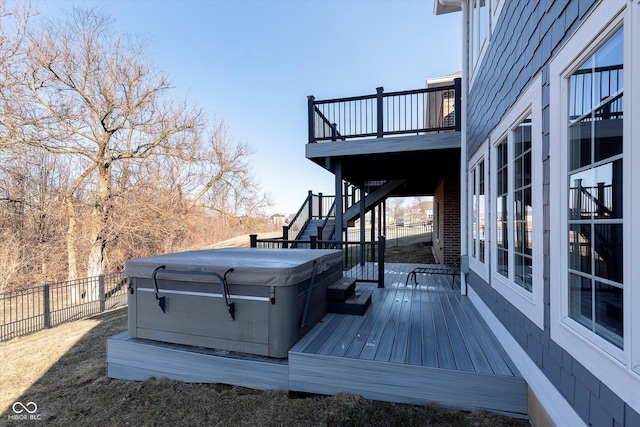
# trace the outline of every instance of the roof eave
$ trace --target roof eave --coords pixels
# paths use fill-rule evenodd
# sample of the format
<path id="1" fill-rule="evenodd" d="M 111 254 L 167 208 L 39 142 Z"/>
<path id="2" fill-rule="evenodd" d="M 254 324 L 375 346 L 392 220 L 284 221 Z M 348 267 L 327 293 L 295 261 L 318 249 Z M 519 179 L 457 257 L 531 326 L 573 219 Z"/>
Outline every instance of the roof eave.
<path id="1" fill-rule="evenodd" d="M 461 11 L 462 9 L 460 4 L 451 4 L 448 1 L 447 4 L 443 4 L 440 0 L 434 0 L 434 15 L 442 15 L 450 13 L 457 12 Z"/>

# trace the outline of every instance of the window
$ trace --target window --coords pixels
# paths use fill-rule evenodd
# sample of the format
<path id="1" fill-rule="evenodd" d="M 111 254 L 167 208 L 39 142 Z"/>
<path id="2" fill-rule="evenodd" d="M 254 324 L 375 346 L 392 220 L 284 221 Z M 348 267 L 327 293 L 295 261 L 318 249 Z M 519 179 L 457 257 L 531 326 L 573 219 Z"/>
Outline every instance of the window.
<path id="1" fill-rule="evenodd" d="M 468 52 L 471 71 L 475 70 L 481 59 L 489 32 L 489 18 L 490 0 L 469 0 L 470 4 L 469 31 L 469 47 Z"/>
<path id="2" fill-rule="evenodd" d="M 623 262 L 624 258 L 623 243 L 623 105 L 624 101 L 623 28 L 620 28 L 575 71 L 568 76 L 568 139 L 569 161 L 568 228 L 569 316 L 576 321 L 618 347 L 623 349 Z"/>
<path id="3" fill-rule="evenodd" d="M 498 273 L 505 277 L 509 277 L 509 231 L 508 186 L 509 181 L 508 176 L 508 166 L 509 162 L 508 157 L 508 145 L 507 138 L 503 138 L 496 146 L 496 175 L 497 179 L 496 192 L 496 228 L 497 236 L 496 240 L 497 252 L 497 269 Z"/>
<path id="4" fill-rule="evenodd" d="M 497 273 L 508 279 L 528 292 L 532 291 L 533 284 L 532 277 L 533 259 L 532 252 L 533 212 L 532 189 L 532 135 L 531 131 L 532 117 L 529 113 L 528 116 L 517 123 L 509 132 L 508 136 L 503 137 L 495 146 L 496 160 L 496 228 Z"/>
<path id="5" fill-rule="evenodd" d="M 492 220 L 493 262 L 491 268 L 492 286 L 539 327 L 544 328 L 543 247 L 542 159 L 542 113 L 541 100 L 542 80 L 538 75 L 491 134 L 492 147 L 490 160 L 492 173 L 491 188 L 491 204 L 496 210 Z"/>
<path id="6" fill-rule="evenodd" d="M 640 275 L 640 230 L 638 213 L 640 208 L 640 150 L 635 149 L 640 135 L 640 121 L 630 119 L 637 116 L 640 97 L 640 52 L 634 44 L 640 37 L 640 1 L 610 0 L 598 4 L 549 63 L 550 151 L 549 221 L 550 229 L 550 337 L 615 393 L 625 396 L 640 388 L 640 291 L 637 279 Z M 640 397 L 633 393 L 627 403 L 636 411 L 640 411 Z"/>
<path id="7" fill-rule="evenodd" d="M 531 173 L 532 163 L 532 153 L 531 114 L 514 130 L 514 194 L 513 198 L 514 220 L 514 277 L 515 283 L 530 292 L 532 288 L 532 244 L 533 216 L 532 193 L 532 177 Z"/>
<path id="8" fill-rule="evenodd" d="M 471 252 L 473 259 L 484 265 L 486 257 L 486 226 L 485 187 L 485 161 L 483 157 L 473 167 L 470 172 L 470 179 L 472 187 L 472 199 L 471 203 L 472 213 L 472 236 L 471 243 L 472 245 Z"/>

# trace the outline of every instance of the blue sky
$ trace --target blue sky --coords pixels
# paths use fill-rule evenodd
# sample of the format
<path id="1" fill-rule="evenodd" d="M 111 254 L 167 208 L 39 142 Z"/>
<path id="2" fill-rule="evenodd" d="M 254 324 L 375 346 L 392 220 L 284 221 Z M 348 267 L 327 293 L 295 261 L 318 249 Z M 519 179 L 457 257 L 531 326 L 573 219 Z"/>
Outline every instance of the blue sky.
<path id="1" fill-rule="evenodd" d="M 373 94 L 379 85 L 387 91 L 424 88 L 426 78 L 441 76 L 461 69 L 460 13 L 436 17 L 433 13 L 433 1 L 311 0 L 237 0 L 145 0 L 75 1 L 50 0 L 45 4 L 43 17 L 56 16 L 75 5 L 101 8 L 115 19 L 116 30 L 147 37 L 149 57 L 176 83 L 176 97 L 186 97 L 203 107 L 208 114 L 226 122 L 234 139 L 252 146 L 251 168 L 264 193 L 269 193 L 274 204 L 266 213 L 295 213 L 309 191 L 334 194 L 334 176 L 305 158 L 304 149 L 307 138 L 307 95 L 313 95 L 318 99 Z"/>

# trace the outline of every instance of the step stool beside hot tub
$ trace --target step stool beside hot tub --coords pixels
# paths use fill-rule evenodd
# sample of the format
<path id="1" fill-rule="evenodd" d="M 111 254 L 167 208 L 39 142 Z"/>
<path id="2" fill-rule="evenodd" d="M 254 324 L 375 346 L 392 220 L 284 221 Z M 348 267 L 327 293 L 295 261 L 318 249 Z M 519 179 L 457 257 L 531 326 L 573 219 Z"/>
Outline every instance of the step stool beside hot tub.
<path id="1" fill-rule="evenodd" d="M 126 274 L 129 279 L 128 333 L 130 337 L 280 358 L 287 357 L 288 350 L 327 313 L 327 287 L 342 276 L 342 252 L 338 250 L 234 248 L 226 248 L 176 253 L 130 260 L 126 264 Z"/>

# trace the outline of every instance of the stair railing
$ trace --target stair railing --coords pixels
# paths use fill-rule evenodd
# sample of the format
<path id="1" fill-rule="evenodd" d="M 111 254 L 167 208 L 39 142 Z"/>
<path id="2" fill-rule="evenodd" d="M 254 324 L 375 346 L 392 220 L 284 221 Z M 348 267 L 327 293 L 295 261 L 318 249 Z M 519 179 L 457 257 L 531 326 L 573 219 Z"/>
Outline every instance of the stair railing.
<path id="1" fill-rule="evenodd" d="M 283 240 L 297 240 L 300 234 L 308 223 L 310 219 L 310 215 L 311 209 L 310 207 L 312 203 L 313 195 L 311 191 L 309 191 L 307 196 L 301 207 L 292 220 L 289 224 L 283 227 Z"/>
<path id="2" fill-rule="evenodd" d="M 321 193 L 314 194 L 310 190 L 307 196 L 301 207 L 288 225 L 283 226 L 283 240 L 299 240 L 309 222 L 314 219 L 324 219 L 323 228 L 331 215 L 335 215 L 335 196 L 326 196 Z"/>
<path id="3" fill-rule="evenodd" d="M 335 208 L 336 206 L 335 201 L 335 197 L 333 197 L 333 201 L 329 208 L 321 226 L 318 227 L 318 231 L 317 233 L 318 239 L 322 240 L 332 240 L 335 234 L 335 227 L 333 227 L 329 236 L 325 239 L 324 230 L 330 218 L 335 218 Z"/>

